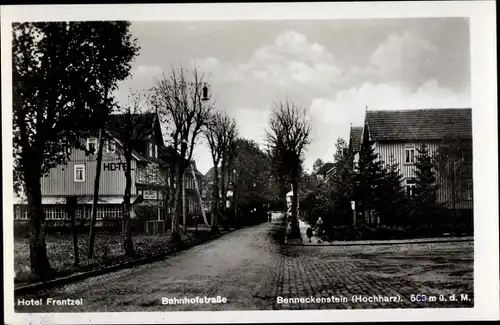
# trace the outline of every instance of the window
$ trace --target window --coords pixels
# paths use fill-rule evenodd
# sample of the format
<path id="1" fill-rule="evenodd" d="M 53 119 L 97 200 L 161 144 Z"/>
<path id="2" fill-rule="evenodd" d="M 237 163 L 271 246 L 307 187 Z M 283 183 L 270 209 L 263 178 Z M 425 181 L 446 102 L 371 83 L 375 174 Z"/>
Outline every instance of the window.
<path id="1" fill-rule="evenodd" d="M 28 213 L 27 208 L 24 208 L 20 206 L 16 206 L 15 211 L 15 219 L 18 220 L 28 220 Z"/>
<path id="2" fill-rule="evenodd" d="M 107 141 L 106 151 L 108 154 L 115 153 L 116 151 L 116 144 L 115 142 L 110 140 L 111 141 Z"/>
<path id="3" fill-rule="evenodd" d="M 88 138 L 87 141 L 87 146 L 86 144 L 87 150 L 88 150 L 92 153 L 96 153 L 98 145 L 98 139 L 96 138 Z"/>
<path id="4" fill-rule="evenodd" d="M 153 145 L 152 143 L 148 143 L 148 155 L 151 159 L 153 156 Z"/>
<path id="5" fill-rule="evenodd" d="M 115 206 L 102 206 L 97 208 L 96 219 L 96 220 L 109 219 L 121 219 L 122 217 L 122 210 L 121 206 L 117 205 Z"/>
<path id="6" fill-rule="evenodd" d="M 154 148 L 154 158 L 158 158 L 158 147 L 155 143 Z"/>
<path id="7" fill-rule="evenodd" d="M 415 161 L 415 148 L 405 148 L 405 163 L 408 164 L 413 164 Z"/>
<path id="8" fill-rule="evenodd" d="M 46 220 L 63 220 L 67 218 L 66 208 L 62 207 L 44 207 L 43 209 L 45 214 Z"/>
<path id="9" fill-rule="evenodd" d="M 84 182 L 85 180 L 85 165 L 83 164 L 75 164 L 74 167 L 74 181 L 77 182 Z"/>
<path id="10" fill-rule="evenodd" d="M 408 179 L 406 182 L 406 193 L 408 197 L 414 197 L 415 195 L 414 186 L 415 188 L 416 182 L 414 179 Z"/>

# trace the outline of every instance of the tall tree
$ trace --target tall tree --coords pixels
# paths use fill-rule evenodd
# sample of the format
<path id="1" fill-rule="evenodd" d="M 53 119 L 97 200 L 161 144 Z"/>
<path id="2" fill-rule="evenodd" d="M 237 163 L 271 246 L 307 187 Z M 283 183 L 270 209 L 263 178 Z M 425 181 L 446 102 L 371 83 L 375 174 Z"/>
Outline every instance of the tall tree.
<path id="1" fill-rule="evenodd" d="M 436 179 L 434 167 L 435 167 L 428 149 L 425 144 L 418 148 L 417 149 L 417 155 L 415 161 L 415 166 L 414 170 L 416 181 L 413 194 L 414 212 L 414 221 L 418 220 L 421 222 L 426 222 L 429 226 L 434 217 L 438 215 L 440 211 L 440 206 L 437 202 L 437 193 L 438 187 L 436 183 Z"/>
<path id="2" fill-rule="evenodd" d="M 329 181 L 329 187 L 333 192 L 331 196 L 333 200 L 333 206 L 334 210 L 332 216 L 336 218 L 335 223 L 350 224 L 352 219 L 351 201 L 353 196 L 353 187 L 354 173 L 352 163 L 352 154 L 349 150 L 348 144 L 343 138 L 338 138 L 336 142 L 336 150 L 334 154 L 334 166 Z"/>
<path id="3" fill-rule="evenodd" d="M 275 181 L 274 188 L 275 196 L 273 200 L 274 202 L 278 203 L 280 208 L 286 211 L 287 206 L 286 199 L 286 195 L 289 189 L 287 185 L 290 179 L 289 171 L 282 168 L 284 164 L 283 158 L 280 155 L 278 149 L 268 144 L 267 153 L 270 163 L 271 176 Z"/>
<path id="4" fill-rule="evenodd" d="M 299 190 L 298 185 L 302 169 L 303 155 L 307 146 L 310 142 L 311 125 L 307 115 L 306 110 L 287 100 L 286 101 L 275 104 L 270 116 L 269 123 L 269 128 L 266 132 L 266 139 L 268 144 L 278 155 L 281 169 L 285 175 L 290 175 L 293 194 L 292 199 L 291 230 L 290 237 L 300 236 L 298 217 L 298 196 Z"/>
<path id="5" fill-rule="evenodd" d="M 125 255 L 130 257 L 136 254 L 133 243 L 130 217 L 132 209 L 131 199 L 132 175 L 132 162 L 134 150 L 144 147 L 146 142 L 150 140 L 153 135 L 153 127 L 149 123 L 156 118 L 156 114 L 148 112 L 148 108 L 145 104 L 144 96 L 141 93 L 131 94 L 128 104 L 117 109 L 118 116 L 110 120 L 109 126 L 110 132 L 116 136 L 119 145 L 116 147 L 118 155 L 124 162 L 125 187 L 122 206 L 122 242 Z"/>
<path id="6" fill-rule="evenodd" d="M 361 206 L 359 208 L 367 220 L 369 224 L 376 223 L 376 213 L 381 201 L 381 188 L 384 177 L 384 169 L 377 153 L 375 153 L 373 141 L 367 140 L 361 144 L 360 155 L 358 165 L 356 170 L 357 174 L 356 180 L 357 184 L 355 191 L 355 196 L 357 201 L 361 202 Z"/>
<path id="7" fill-rule="evenodd" d="M 97 113 L 97 117 L 93 127 L 99 130 L 98 135 L 98 142 L 96 162 L 96 172 L 94 180 L 94 189 L 90 225 L 88 247 L 88 259 L 92 258 L 94 252 L 95 228 L 99 191 L 105 133 L 105 125 L 111 112 L 116 106 L 113 98 L 110 94 L 117 88 L 118 81 L 124 79 L 129 76 L 131 68 L 131 62 L 138 53 L 139 48 L 136 44 L 136 40 L 132 38 L 129 29 L 130 24 L 127 22 L 120 22 L 109 26 L 108 31 L 101 35 L 110 46 L 103 47 L 102 50 L 106 52 L 107 56 L 100 80 L 100 85 L 103 89 L 103 99 L 102 104 Z"/>
<path id="8" fill-rule="evenodd" d="M 385 176 L 382 183 L 382 203 L 379 208 L 382 223 L 392 225 L 404 223 L 404 218 L 408 213 L 407 209 L 408 203 L 403 186 L 403 177 L 400 171 L 399 164 L 391 154 L 388 163 L 387 161 Z"/>
<path id="9" fill-rule="evenodd" d="M 208 100 L 204 90 L 206 86 L 203 75 L 199 73 L 195 67 L 191 73 L 182 68 L 178 69 L 173 67 L 169 76 L 162 75 L 155 83 L 155 85 L 151 90 L 151 103 L 157 110 L 162 117 L 162 121 L 171 131 L 168 138 L 170 145 L 175 156 L 173 160 L 175 173 L 175 182 L 176 186 L 173 206 L 172 231 L 174 240 L 180 240 L 179 225 L 179 217 L 181 213 L 181 208 L 179 203 L 181 196 L 181 186 L 184 173 L 191 163 L 195 144 L 201 134 L 203 127 L 206 123 L 214 106 L 214 102 Z"/>
<path id="10" fill-rule="evenodd" d="M 237 132 L 236 123 L 234 119 L 227 118 L 225 124 L 225 130 L 223 139 L 222 143 L 221 170 L 221 187 L 223 207 L 223 219 L 224 228 L 227 229 L 229 225 L 228 226 L 227 203 L 227 191 L 231 175 L 230 171 L 233 164 L 235 153 L 235 140 L 237 136 Z"/>
<path id="11" fill-rule="evenodd" d="M 455 220 L 457 216 L 457 203 L 463 201 L 472 200 L 472 142 L 469 140 L 462 139 L 457 135 L 455 136 L 448 136 L 443 138 L 437 152 L 435 159 L 435 163 L 437 167 L 437 172 L 442 183 L 442 189 L 451 194 L 451 206 Z"/>
<path id="12" fill-rule="evenodd" d="M 222 159 L 224 148 L 224 140 L 230 121 L 226 114 L 216 110 L 210 117 L 205 127 L 205 131 L 204 133 L 210 148 L 212 160 L 214 166 L 213 171 L 212 196 L 212 213 L 211 224 L 213 232 L 218 232 L 219 207 L 220 207 L 219 201 L 220 188 L 221 184 L 220 179 L 220 170 L 219 166 Z"/>
<path id="13" fill-rule="evenodd" d="M 254 141 L 238 137 L 235 141 L 235 152 L 233 160 L 232 181 L 234 189 L 234 197 L 233 202 L 235 209 L 241 208 L 246 210 L 258 204 L 269 202 L 270 198 L 271 185 L 270 176 L 270 162 L 268 157 L 264 151 L 259 148 L 258 144 Z M 236 220 L 237 223 L 242 220 Z"/>
<path id="14" fill-rule="evenodd" d="M 72 148 L 86 149 L 81 140 L 94 129 L 103 107 L 109 107 L 112 101 L 106 94 L 116 87 L 116 82 L 127 77 L 130 69 L 130 61 L 138 50 L 128 31 L 129 24 L 125 22 L 38 22 L 34 23 L 13 23 L 13 140 L 15 165 L 14 170 L 15 191 L 23 187 L 28 200 L 28 210 L 30 218 L 30 263 L 32 272 L 43 277 L 47 276 L 51 270 L 47 255 L 44 232 L 45 217 L 41 201 L 41 177 L 49 172 L 52 167 L 68 162 Z"/>

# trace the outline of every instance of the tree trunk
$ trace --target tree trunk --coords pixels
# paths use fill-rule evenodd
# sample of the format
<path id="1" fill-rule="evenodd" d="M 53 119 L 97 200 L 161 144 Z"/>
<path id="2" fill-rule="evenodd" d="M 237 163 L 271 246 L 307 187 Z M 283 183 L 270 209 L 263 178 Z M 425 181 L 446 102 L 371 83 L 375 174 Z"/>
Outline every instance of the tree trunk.
<path id="1" fill-rule="evenodd" d="M 290 237 L 300 237 L 300 232 L 298 218 L 298 183 L 297 176 L 292 177 L 292 192 L 293 190 L 292 198 L 292 202 L 291 207 L 292 211 L 291 216 L 291 230 Z"/>
<path id="2" fill-rule="evenodd" d="M 77 203 L 77 197 L 75 196 L 70 196 L 72 197 L 67 197 L 66 205 L 67 213 L 71 221 L 71 226 L 73 243 L 74 253 L 74 266 L 78 266 L 79 264 L 79 259 L 78 240 L 76 223 L 75 216 L 75 211 Z"/>
<path id="3" fill-rule="evenodd" d="M 182 177 L 181 186 L 182 198 L 181 202 L 182 212 L 183 228 L 185 233 L 186 231 L 187 224 L 186 211 L 187 211 L 186 206 L 186 196 L 185 189 L 187 181 L 185 176 L 184 174 L 186 173 L 183 173 L 181 177 Z"/>
<path id="4" fill-rule="evenodd" d="M 223 223 L 224 229 L 228 229 L 228 223 L 227 217 L 228 219 L 227 212 L 227 196 L 226 177 L 225 178 L 226 170 L 225 163 L 223 160 L 223 162 L 221 170 L 221 189 L 223 208 L 222 206 L 223 213 L 222 218 L 223 216 Z"/>
<path id="5" fill-rule="evenodd" d="M 51 272 L 50 264 L 48 260 L 46 246 L 44 229 L 45 227 L 45 215 L 42 206 L 42 200 L 40 179 L 39 175 L 32 175 L 33 171 L 25 172 L 26 188 L 26 192 L 28 204 L 28 214 L 30 218 L 30 262 L 31 272 L 43 279 L 47 278 Z"/>
<path id="6" fill-rule="evenodd" d="M 284 201 L 284 208 L 285 214 L 287 211 L 287 205 L 286 194 L 285 179 L 283 176 L 279 176 L 279 190 L 282 202 L 283 203 Z"/>
<path id="7" fill-rule="evenodd" d="M 175 209 L 176 205 L 175 204 L 175 194 L 176 188 L 174 187 L 176 180 L 176 165 L 175 163 L 171 163 L 169 167 L 168 182 L 168 197 L 166 201 L 166 205 L 168 214 L 172 218 L 171 223 L 171 227 L 172 225 L 173 216 Z"/>
<path id="8" fill-rule="evenodd" d="M 97 155 L 96 168 L 96 173 L 94 183 L 94 187 L 92 209 L 91 215 L 90 226 L 88 248 L 88 259 L 92 258 L 94 253 L 95 231 L 96 216 L 98 201 L 99 193 L 100 179 L 102 164 L 102 159 L 104 143 L 103 128 L 99 129 L 99 142 Z"/>
<path id="9" fill-rule="evenodd" d="M 125 156 L 126 162 L 125 176 L 126 180 L 125 192 L 124 196 L 123 207 L 123 226 L 122 230 L 123 244 L 124 251 L 126 256 L 130 257 L 135 256 L 135 251 L 132 239 L 132 231 L 130 213 L 131 215 L 131 187 L 132 183 L 131 174 L 131 153 L 127 153 Z"/>
<path id="10" fill-rule="evenodd" d="M 180 210 L 179 203 L 181 192 L 181 186 L 182 180 L 181 167 L 176 163 L 175 172 L 175 194 L 173 198 L 172 217 L 172 237 L 175 241 L 180 239 L 179 226 L 179 220 Z"/>
<path id="11" fill-rule="evenodd" d="M 234 219 L 235 227 L 239 227 L 238 209 L 238 190 L 237 192 L 238 187 L 237 186 L 235 182 L 233 198 L 234 206 Z"/>
<path id="12" fill-rule="evenodd" d="M 217 166 L 215 166 L 214 171 L 214 175 L 213 196 L 212 216 L 211 220 L 212 230 L 212 232 L 216 232 L 215 233 L 219 231 L 218 225 L 219 205 L 219 178 Z"/>

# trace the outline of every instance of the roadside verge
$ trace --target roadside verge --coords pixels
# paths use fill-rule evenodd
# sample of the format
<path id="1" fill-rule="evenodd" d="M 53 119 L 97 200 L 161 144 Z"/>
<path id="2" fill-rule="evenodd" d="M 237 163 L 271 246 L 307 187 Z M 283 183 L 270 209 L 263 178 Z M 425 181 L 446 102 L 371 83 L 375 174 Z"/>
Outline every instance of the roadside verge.
<path id="1" fill-rule="evenodd" d="M 128 261 L 88 271 L 77 273 L 71 275 L 50 280 L 21 286 L 14 288 L 14 294 L 18 294 L 29 293 L 75 282 L 88 278 L 109 273 L 116 271 L 165 259 L 176 254 L 193 247 L 210 241 L 242 228 L 234 228 L 227 231 L 222 231 L 220 233 L 178 246 L 176 246 L 169 250 L 164 252 L 149 256 L 143 257 Z"/>

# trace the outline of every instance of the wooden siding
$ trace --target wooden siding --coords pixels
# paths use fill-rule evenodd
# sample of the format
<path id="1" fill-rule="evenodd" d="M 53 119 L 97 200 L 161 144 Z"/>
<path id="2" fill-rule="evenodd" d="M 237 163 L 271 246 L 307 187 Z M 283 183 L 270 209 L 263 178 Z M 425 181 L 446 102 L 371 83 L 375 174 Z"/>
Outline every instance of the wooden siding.
<path id="1" fill-rule="evenodd" d="M 41 179 L 41 183 L 42 195 L 92 195 L 93 193 L 97 162 L 96 155 L 86 155 L 83 150 L 73 149 L 67 165 L 62 165 L 52 169 L 49 174 Z M 125 187 L 125 175 L 123 170 L 120 165 L 120 171 L 117 167 L 125 160 L 113 153 L 106 153 L 106 148 L 104 148 L 99 191 L 100 195 L 119 195 L 124 193 Z M 74 182 L 74 164 L 85 164 L 85 182 Z M 132 163 L 132 184 L 131 193 L 135 193 L 135 178 L 136 162 L 133 158 Z M 104 168 L 105 165 L 111 168 Z"/>
<path id="2" fill-rule="evenodd" d="M 440 143 L 439 141 L 431 141 L 427 142 L 375 142 L 375 151 L 379 156 L 385 167 L 390 161 L 390 157 L 392 154 L 394 161 L 398 163 L 400 171 L 403 177 L 403 185 L 405 186 L 407 180 L 415 177 L 415 165 L 405 163 L 405 148 L 414 146 L 415 150 L 415 158 L 418 153 L 417 153 L 416 149 L 421 147 L 424 143 L 426 145 L 431 156 L 435 155 L 437 153 Z M 451 186 L 442 178 L 436 173 L 438 189 L 438 202 L 443 203 L 451 204 L 452 196 Z M 466 206 L 471 208 L 473 199 L 472 186 L 472 164 L 470 167 L 470 172 L 471 178 L 467 180 L 461 185 L 467 188 L 462 196 L 457 197 L 458 206 Z"/>
<path id="3" fill-rule="evenodd" d="M 405 163 L 405 149 L 413 147 L 415 150 L 415 156 L 416 158 L 418 148 L 425 144 L 429 151 L 430 155 L 434 155 L 437 151 L 439 146 L 439 142 L 411 142 L 407 143 L 399 142 L 400 143 L 394 142 L 395 143 L 387 142 L 375 142 L 375 151 L 383 162 L 385 166 L 390 162 L 390 156 L 392 155 L 395 162 L 399 163 L 399 168 L 402 175 L 404 179 L 411 178 L 415 177 L 414 168 L 415 170 L 415 165 Z"/>

